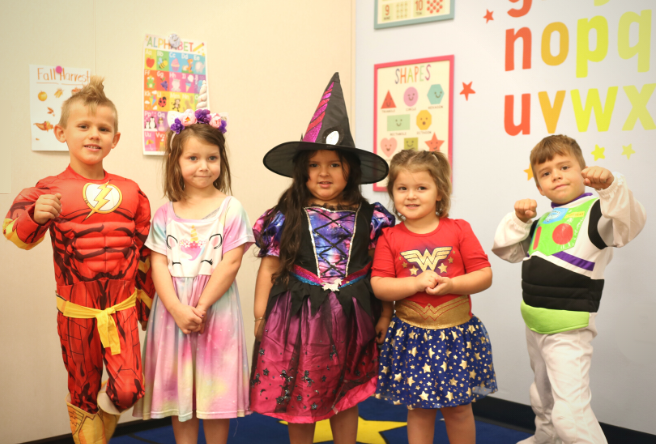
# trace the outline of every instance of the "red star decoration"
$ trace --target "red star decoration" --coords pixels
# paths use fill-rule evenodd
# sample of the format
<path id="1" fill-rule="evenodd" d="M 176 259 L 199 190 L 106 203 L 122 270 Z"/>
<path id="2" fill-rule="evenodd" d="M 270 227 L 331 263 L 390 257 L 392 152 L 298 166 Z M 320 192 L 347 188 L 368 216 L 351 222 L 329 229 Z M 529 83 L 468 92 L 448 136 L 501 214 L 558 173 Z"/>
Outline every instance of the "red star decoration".
<path id="1" fill-rule="evenodd" d="M 493 15 L 493 11 L 486 10 L 486 15 L 483 17 L 486 19 L 486 23 L 487 23 L 492 20 L 494 20 Z"/>
<path id="2" fill-rule="evenodd" d="M 439 151 L 441 145 L 446 141 L 442 140 L 438 140 L 435 133 L 434 132 L 432 139 L 426 142 L 425 142 L 428 146 L 429 147 L 429 151 Z"/>
<path id="3" fill-rule="evenodd" d="M 469 94 L 473 94 L 477 93 L 471 88 L 473 81 L 468 84 L 467 84 L 463 82 L 463 89 L 460 93 L 461 95 L 465 95 L 466 100 L 468 100 L 468 96 Z"/>

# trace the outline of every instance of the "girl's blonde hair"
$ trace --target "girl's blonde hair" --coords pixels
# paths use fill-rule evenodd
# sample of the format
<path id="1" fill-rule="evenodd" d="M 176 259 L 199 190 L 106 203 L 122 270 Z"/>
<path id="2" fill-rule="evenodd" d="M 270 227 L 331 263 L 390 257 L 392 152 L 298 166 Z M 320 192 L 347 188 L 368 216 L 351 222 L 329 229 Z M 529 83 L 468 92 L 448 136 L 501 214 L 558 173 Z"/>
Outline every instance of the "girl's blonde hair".
<path id="1" fill-rule="evenodd" d="M 170 130 L 167 132 L 167 147 L 164 165 L 164 193 L 167 198 L 173 202 L 181 201 L 184 197 L 184 182 L 179 164 L 179 160 L 183 151 L 184 143 L 191 138 L 195 137 L 200 139 L 219 148 L 220 158 L 220 174 L 213 184 L 215 188 L 226 194 L 231 193 L 231 176 L 228 162 L 224 135 L 220 130 L 207 124 L 194 124 L 184 128 L 179 135 Z"/>
<path id="2" fill-rule="evenodd" d="M 390 162 L 387 189 L 389 196 L 393 199 L 394 184 L 401 169 L 406 169 L 412 172 L 427 171 L 434 181 L 437 187 L 438 194 L 442 199 L 436 202 L 436 213 L 438 217 L 448 217 L 450 208 L 450 197 L 452 189 L 451 180 L 451 167 L 446 156 L 440 152 L 436 151 L 427 151 L 403 150 L 395 155 Z M 400 219 L 403 216 L 394 208 L 394 212 Z"/>
<path id="3" fill-rule="evenodd" d="M 98 106 L 107 106 L 113 111 L 114 117 L 114 131 L 118 133 L 118 116 L 116 108 L 113 102 L 105 96 L 103 82 L 104 78 L 99 76 L 91 76 L 89 84 L 85 85 L 82 89 L 74 94 L 63 103 L 60 118 L 59 125 L 64 128 L 66 127 L 72 105 L 78 103 L 80 103 L 87 107 L 92 115 L 94 115 Z"/>

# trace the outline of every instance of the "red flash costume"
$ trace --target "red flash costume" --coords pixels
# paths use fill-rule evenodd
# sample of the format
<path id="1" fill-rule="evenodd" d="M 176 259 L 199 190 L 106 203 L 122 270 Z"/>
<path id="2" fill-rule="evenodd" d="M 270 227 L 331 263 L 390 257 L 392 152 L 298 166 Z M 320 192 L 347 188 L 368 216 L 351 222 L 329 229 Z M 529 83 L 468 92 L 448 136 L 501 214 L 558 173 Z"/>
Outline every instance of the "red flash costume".
<path id="1" fill-rule="evenodd" d="M 151 299 L 154 293 L 149 267 L 149 251 L 144 245 L 150 226 L 150 206 L 147 198 L 135 182 L 106 172 L 103 180 L 89 180 L 76 173 L 69 166 L 62 174 L 40 180 L 35 187 L 24 189 L 14 201 L 3 224 L 4 235 L 19 247 L 28 250 L 40 243 L 49 229 L 53 248 L 58 312 L 57 321 L 64 363 L 68 371 L 68 386 L 71 398 L 71 404 L 92 415 L 98 412 L 97 397 L 100 387 L 104 359 L 109 376 L 106 393 L 120 411 L 131 407 L 144 393 L 137 320 L 147 320 Z M 58 217 L 41 226 L 33 220 L 35 204 L 40 195 L 61 193 L 61 212 Z M 75 419 L 69 407 L 72 427 Z"/>

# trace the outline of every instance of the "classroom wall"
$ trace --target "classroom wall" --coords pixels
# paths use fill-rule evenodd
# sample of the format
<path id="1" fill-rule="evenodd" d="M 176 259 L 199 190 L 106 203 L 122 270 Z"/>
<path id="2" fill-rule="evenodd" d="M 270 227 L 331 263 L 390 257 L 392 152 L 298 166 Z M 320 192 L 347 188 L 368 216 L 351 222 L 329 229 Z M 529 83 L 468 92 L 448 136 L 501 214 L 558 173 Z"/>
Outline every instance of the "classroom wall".
<path id="1" fill-rule="evenodd" d="M 0 17 L 0 34 L 4 45 L 2 81 L 0 85 L 0 121 L 4 122 L 0 188 L 0 210 L 7 211 L 20 190 L 34 185 L 39 179 L 62 172 L 68 164 L 68 152 L 32 152 L 30 144 L 28 64 L 44 64 L 86 68 L 106 77 L 106 92 L 119 109 L 121 141 L 104 163 L 107 171 L 135 179 L 150 198 L 153 213 L 164 201 L 161 189 L 161 158 L 142 156 L 143 37 L 146 33 L 168 36 L 172 31 L 183 37 L 206 41 L 212 110 L 229 113 L 230 121 L 227 136 L 235 196 L 242 202 L 252 222 L 277 200 L 290 181 L 268 172 L 260 162 L 265 152 L 280 143 L 295 140 L 304 132 L 325 87 L 333 73 L 339 70 L 349 110 L 353 116 L 354 35 L 354 0 L 293 1 L 200 0 L 190 3 L 162 0 L 156 3 L 121 0 L 54 0 L 47 2 L 33 0 L 22 2 L 3 2 Z M 0 443 L 24 442 L 70 433 L 65 403 L 67 375 L 63 365 L 57 333 L 52 252 L 47 240 L 31 251 L 21 251 L 8 241 L 0 241 L 0 275 L 2 279 L 0 321 L 0 357 L 0 399 Z M 253 340 L 252 298 L 258 263 L 252 251 L 247 253 L 237 279 L 240 291 L 249 351 Z M 7 191 L 1 187 L 11 173 Z M 121 421 L 134 419 L 126 413 Z"/>
<path id="2" fill-rule="evenodd" d="M 532 378 L 525 343 L 525 328 L 519 312 L 521 265 L 504 263 L 490 252 L 497 224 L 519 198 L 536 198 L 540 214 L 549 210 L 549 202 L 539 194 L 526 173 L 531 148 L 548 133 L 537 93 L 546 91 L 552 104 L 557 91 L 566 92 L 556 132 L 569 135 L 579 142 L 588 165 L 598 165 L 624 174 L 636 198 L 647 208 L 647 226 L 634 242 L 618 250 L 606 271 L 606 282 L 597 321 L 598 335 L 594 342 L 594 355 L 591 373 L 592 406 L 600 422 L 656 434 L 655 386 L 652 381 L 656 370 L 656 339 L 652 332 L 656 319 L 656 293 L 651 277 L 655 264 L 652 249 L 656 242 L 652 215 L 656 204 L 652 171 L 656 164 L 653 119 L 656 115 L 656 98 L 649 93 L 656 77 L 656 48 L 655 3 L 651 0 L 557 0 L 541 1 L 517 0 L 455 1 L 455 20 L 377 30 L 373 29 L 374 0 L 357 1 L 356 18 L 356 144 L 361 148 L 373 149 L 374 64 L 447 55 L 455 55 L 453 154 L 454 175 L 451 217 L 469 220 L 490 259 L 495 278 L 492 288 L 473 297 L 473 310 L 487 326 L 491 338 L 499 390 L 494 397 L 529 405 L 529 388 Z M 548 24 L 561 21 L 568 29 L 568 55 L 562 64 L 549 66 L 542 59 L 542 34 Z M 515 70 L 505 71 L 507 29 L 530 28 L 532 56 L 530 69 L 522 69 L 522 42 L 516 43 Z M 514 124 L 520 124 L 520 95 L 530 93 L 530 133 L 511 136 L 506 132 L 504 106 L 505 96 L 515 95 Z M 581 111 L 574 112 L 572 91 L 578 91 L 583 105 L 593 89 L 598 89 L 603 111 L 592 113 L 587 129 L 580 129 Z M 642 66 L 636 57 L 621 58 L 619 41 L 628 31 L 619 24 L 633 13 L 647 18 L 641 34 L 637 24 L 629 25 L 629 46 L 642 48 Z M 609 42 L 604 56 L 586 56 L 583 38 L 589 35 L 589 50 Z M 626 90 L 632 86 L 643 95 L 644 107 L 632 105 Z M 388 196 L 365 187 L 368 198 L 389 204 Z M 607 23 L 607 31 L 585 31 L 593 16 L 596 23 Z M 641 116 L 632 129 L 624 128 L 633 110 Z M 592 153 L 596 145 L 605 148 L 605 158 L 595 161 Z M 516 18 L 509 15 L 508 10 L 520 10 L 527 5 L 527 13 Z M 462 96 L 463 83 L 471 84 L 475 94 Z M 550 44 L 551 54 L 559 54 L 558 36 Z M 577 76 L 577 70 L 585 62 L 589 69 L 586 76 Z M 623 147 L 631 145 L 636 154 L 622 156 Z M 618 90 L 614 106 L 609 103 L 615 86 Z M 486 11 L 492 11 L 493 21 L 485 22 Z M 609 125 L 605 131 L 602 123 L 608 119 Z"/>

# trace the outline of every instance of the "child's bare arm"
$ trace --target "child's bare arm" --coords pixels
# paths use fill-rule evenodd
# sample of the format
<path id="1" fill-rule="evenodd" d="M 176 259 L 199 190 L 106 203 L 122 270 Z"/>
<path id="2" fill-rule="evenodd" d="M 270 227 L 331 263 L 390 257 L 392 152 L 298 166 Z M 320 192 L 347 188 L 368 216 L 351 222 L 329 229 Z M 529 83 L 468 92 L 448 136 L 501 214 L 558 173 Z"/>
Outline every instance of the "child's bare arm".
<path id="1" fill-rule="evenodd" d="M 432 288 L 437 284 L 438 276 L 435 272 L 428 270 L 415 277 L 396 278 L 392 277 L 371 277 L 371 284 L 377 298 L 383 301 L 397 301 L 413 295 L 419 292 L 423 292 L 428 288 Z"/>
<path id="2" fill-rule="evenodd" d="M 262 331 L 260 330 L 260 326 L 266 313 L 266 309 L 270 291 L 273 285 L 272 277 L 278 269 L 280 264 L 279 258 L 274 256 L 264 256 L 261 261 L 256 281 L 254 306 L 255 326 L 255 335 L 257 340 L 261 340 Z"/>
<path id="3" fill-rule="evenodd" d="M 492 282 L 492 271 L 490 267 L 487 267 L 453 278 L 438 276 L 438 285 L 433 288 L 426 289 L 426 292 L 431 295 L 443 295 L 447 294 L 468 295 L 474 294 L 485 290 L 491 286 Z"/>

